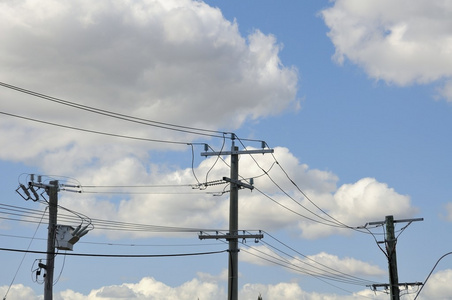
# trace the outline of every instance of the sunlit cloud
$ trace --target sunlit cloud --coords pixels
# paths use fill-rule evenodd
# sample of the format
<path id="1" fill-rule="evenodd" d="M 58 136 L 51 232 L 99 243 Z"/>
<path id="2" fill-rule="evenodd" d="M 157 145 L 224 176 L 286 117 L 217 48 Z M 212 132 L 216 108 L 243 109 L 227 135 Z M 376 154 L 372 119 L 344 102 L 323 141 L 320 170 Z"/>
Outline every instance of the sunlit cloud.
<path id="1" fill-rule="evenodd" d="M 334 56 L 335 61 L 342 64 L 347 60 L 362 67 L 371 78 L 403 86 L 409 85 L 414 83 L 419 84 L 437 83 L 442 84 L 442 79 L 450 80 L 452 73 L 452 64 L 450 57 L 452 50 L 452 36 L 450 30 L 451 22 L 449 16 L 452 11 L 452 7 L 448 2 L 414 1 L 405 0 L 396 2 L 390 1 L 368 1 L 364 2 L 349 0 L 336 0 L 333 6 L 322 11 L 321 15 L 330 30 L 328 34 L 336 49 Z M 447 82 L 440 91 L 440 95 L 449 101 L 452 100 Z"/>

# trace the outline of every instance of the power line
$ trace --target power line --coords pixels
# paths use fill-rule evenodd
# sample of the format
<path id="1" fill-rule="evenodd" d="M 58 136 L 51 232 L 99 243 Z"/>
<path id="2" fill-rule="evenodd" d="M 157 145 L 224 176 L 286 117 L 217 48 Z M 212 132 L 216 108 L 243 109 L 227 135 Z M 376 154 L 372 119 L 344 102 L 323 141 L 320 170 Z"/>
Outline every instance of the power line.
<path id="1" fill-rule="evenodd" d="M 32 243 L 35 238 L 36 235 L 40 225 L 41 225 L 42 220 L 44 217 L 47 210 L 47 208 L 44 213 L 43 213 L 40 221 L 37 226 L 32 238 L 31 238 L 28 246 L 22 258 L 10 284 L 7 290 L 3 299 L 7 299 L 6 298 L 10 290 L 12 285 L 14 282 L 26 256 L 27 252 L 31 246 Z"/>
<path id="2" fill-rule="evenodd" d="M 63 105 L 86 111 L 122 120 L 145 125 L 181 132 L 212 137 L 218 137 L 223 138 L 224 132 L 193 127 L 179 125 L 140 118 L 107 110 L 80 104 L 43 94 L 12 85 L 0 81 L 0 86 L 46 100 Z M 215 135 L 220 134 L 222 135 Z"/>
<path id="3" fill-rule="evenodd" d="M 424 282 L 419 290 L 416 295 L 414 299 L 415 300 L 416 300 L 420 293 L 430 277 L 433 272 L 441 260 L 445 257 L 452 254 L 452 252 L 448 252 L 439 258 L 430 272 Z"/>
<path id="4" fill-rule="evenodd" d="M 288 210 L 301 216 L 307 219 L 321 224 L 334 227 L 351 229 L 363 233 L 368 233 L 363 231 L 358 228 L 347 225 L 335 218 L 315 203 L 295 182 L 289 175 L 276 158 L 274 153 L 271 153 L 271 155 L 274 160 L 274 164 L 278 165 L 281 170 L 289 181 L 310 203 L 317 209 L 322 213 L 330 219 L 328 219 L 314 212 L 302 204 L 293 197 L 286 191 L 271 177 L 269 173 L 264 170 L 257 161 L 251 153 L 250 156 L 255 163 L 264 173 L 275 186 L 284 194 L 295 203 L 304 209 L 308 212 L 326 222 L 319 221 L 314 219 L 297 213 L 293 210 L 275 200 L 267 195 L 264 195 L 270 199 L 277 204 Z M 246 147 L 240 138 L 236 137 L 245 149 Z M 262 143 L 262 147 L 269 147 L 267 143 L 263 141 Z M 264 194 L 261 190 L 260 192 Z"/>
<path id="5" fill-rule="evenodd" d="M 176 125 L 168 123 L 154 121 L 114 112 L 76 103 L 36 92 L 2 82 L 0 82 L 0 86 L 7 88 L 33 96 L 49 101 L 74 108 L 122 120 L 140 124 L 153 126 L 169 130 L 175 130 L 180 132 L 204 135 L 222 138 L 224 142 L 227 133 L 219 131 L 202 129 L 193 127 Z M 278 184 L 274 180 L 269 174 L 262 169 L 253 156 L 251 156 L 260 169 L 261 168 L 272 182 L 287 196 L 304 209 L 315 216 L 329 223 L 336 223 L 337 227 L 343 227 L 356 230 L 357 229 L 344 224 L 333 217 L 311 200 L 298 186 L 279 163 L 274 155 L 272 155 L 275 161 L 280 167 L 289 180 L 305 198 L 325 215 L 332 219 L 329 220 L 322 216 L 315 213 L 300 203 L 292 197 Z M 111 136 L 131 139 L 145 141 L 179 144 L 190 145 L 193 147 L 192 143 L 143 138 L 116 134 L 86 129 L 49 122 L 21 116 L 4 112 L 0 112 L 2 114 L 27 120 L 65 128 L 75 130 Z M 193 166 L 194 159 L 192 159 L 192 169 L 195 179 L 197 179 Z M 238 140 L 243 144 L 242 139 L 237 138 L 235 134 L 230 135 Z M 210 133 L 220 134 L 222 135 L 213 135 Z M 262 145 L 267 145 L 262 140 Z M 209 134 L 201 133 L 203 132 L 209 132 Z M 318 222 L 327 225 L 325 222 Z M 307 219 L 313 220 L 311 217 Z M 206 176 L 208 176 L 209 171 Z"/>
<path id="6" fill-rule="evenodd" d="M 150 142 L 165 143 L 172 144 L 187 145 L 191 145 L 192 143 L 187 142 L 171 141 L 167 140 L 153 139 L 123 135 L 111 133 L 104 132 L 76 127 L 72 126 L 64 125 L 46 121 L 36 119 L 18 115 L 0 111 L 0 114 L 22 119 L 35 122 L 67 129 L 69 129 L 89 133 L 96 134 L 113 137 L 134 140 Z"/>
<path id="7" fill-rule="evenodd" d="M 280 244 L 294 252 L 299 255 L 303 257 L 308 261 L 313 262 L 316 266 L 313 268 L 321 270 L 324 272 L 328 273 L 335 274 L 338 276 L 343 276 L 349 278 L 350 280 L 354 280 L 357 282 L 361 282 L 361 284 L 365 283 L 367 284 L 370 282 L 374 282 L 351 275 L 344 273 L 346 272 L 339 271 L 335 269 L 324 264 L 320 263 L 306 255 L 303 254 L 275 237 L 269 233 L 264 231 L 266 235 L 267 235 L 274 240 Z M 271 247 L 284 254 L 289 256 L 291 255 L 288 254 L 284 251 L 278 249 L 278 248 L 271 246 Z M 303 263 L 303 264 L 307 264 L 309 265 L 310 264 L 304 261 L 301 261 L 297 258 L 293 256 L 291 256 L 291 257 Z M 270 246 L 267 242 L 263 241 L 263 243 L 268 245 Z M 321 267 L 317 267 L 317 265 L 319 266 Z"/>
<path id="8" fill-rule="evenodd" d="M 296 257 L 287 253 L 264 241 L 265 244 L 289 257 L 294 261 L 298 261 L 311 267 L 311 270 L 304 268 L 287 259 L 280 256 L 272 250 L 267 248 L 269 250 L 273 253 L 273 255 L 262 251 L 245 243 L 241 244 L 261 254 L 261 255 L 252 252 L 241 248 L 241 251 L 273 264 L 298 273 L 308 275 L 333 287 L 351 294 L 354 293 L 330 282 L 331 281 L 345 284 L 349 284 L 361 286 L 365 286 L 366 283 L 373 283 L 373 281 L 368 280 L 344 273 L 322 264 L 304 255 L 272 236 L 267 232 L 263 231 L 275 240 L 304 257 L 313 264 L 301 261 Z M 324 267 L 324 269 L 314 266 L 317 264 Z M 228 242 L 220 240 L 220 241 L 225 244 Z M 363 295 L 362 297 L 372 299 Z M 317 269 L 317 271 L 312 270 L 313 269 Z"/>
<path id="9" fill-rule="evenodd" d="M 294 210 L 279 202 L 269 195 L 265 193 L 265 192 L 253 185 L 254 189 L 273 202 L 278 205 L 292 213 L 293 213 L 301 217 L 311 221 L 314 222 L 329 226 L 343 228 L 341 225 L 322 222 L 320 221 L 304 215 Z M 318 217 L 322 219 L 322 217 L 318 215 L 306 208 L 297 201 L 281 188 L 273 181 L 275 185 L 277 185 L 283 193 L 294 201 L 299 205 L 313 214 Z M 262 176 L 268 176 L 269 171 L 274 167 L 273 163 L 269 170 L 267 170 L 263 169 L 259 164 L 257 164 L 259 168 L 263 171 L 263 174 L 256 177 L 256 178 Z M 228 163 L 222 158 L 220 154 L 218 154 L 217 158 L 220 158 L 223 163 L 229 167 L 230 167 Z M 246 180 L 243 176 L 239 175 L 239 176 L 242 180 Z M 254 161 L 254 157 L 250 154 L 249 154 L 253 159 Z M 327 220 L 325 221 L 332 222 L 328 220 Z"/>
<path id="10" fill-rule="evenodd" d="M 147 258 L 170 257 L 194 256 L 217 254 L 226 252 L 229 250 L 222 250 L 220 251 L 203 252 L 187 253 L 165 254 L 140 254 L 136 255 L 126 254 L 100 254 L 78 253 L 58 253 L 58 255 L 73 256 L 93 257 L 116 258 Z M 43 254 L 47 254 L 50 252 L 42 251 L 38 251 L 18 249 L 6 248 L 0 248 L 0 251 L 18 252 L 23 253 Z M 50 253 L 51 255 L 56 253 Z"/>
<path id="11" fill-rule="evenodd" d="M 188 243 L 166 244 L 151 244 L 129 243 L 123 243 L 103 242 L 81 241 L 79 241 L 78 244 L 97 245 L 109 246 L 126 247 L 138 247 L 142 248 L 147 247 L 198 247 L 201 245 L 198 243 L 194 244 L 192 243 Z M 0 236 L 9 238 L 13 238 L 31 240 L 36 240 L 45 241 L 47 238 L 40 238 L 25 236 L 18 235 L 0 234 Z M 220 243 L 203 243 L 202 246 L 216 246 L 220 245 Z"/>
<path id="12" fill-rule="evenodd" d="M 322 222 L 320 221 L 304 215 L 298 212 L 279 202 L 272 197 L 261 190 L 255 186 L 254 187 L 255 191 L 256 190 L 264 196 L 276 204 L 292 213 L 310 221 L 328 226 L 334 227 L 338 227 L 342 228 L 342 226 L 337 225 L 329 223 Z"/>
<path id="13" fill-rule="evenodd" d="M 188 233 L 197 233 L 201 231 L 206 231 L 219 230 L 217 229 L 195 228 L 167 226 L 143 224 L 134 223 L 90 218 L 93 226 L 97 229 L 109 230 L 126 231 L 161 232 Z M 36 223 L 39 219 L 43 211 L 15 206 L 3 204 L 0 203 L 0 214 L 10 215 L 24 218 L 26 219 L 21 219 L 5 217 L 0 217 L 2 219 L 25 222 Z M 76 222 L 80 219 L 78 216 L 59 213 L 59 220 L 69 222 Z M 45 212 L 46 216 L 49 213 Z"/>

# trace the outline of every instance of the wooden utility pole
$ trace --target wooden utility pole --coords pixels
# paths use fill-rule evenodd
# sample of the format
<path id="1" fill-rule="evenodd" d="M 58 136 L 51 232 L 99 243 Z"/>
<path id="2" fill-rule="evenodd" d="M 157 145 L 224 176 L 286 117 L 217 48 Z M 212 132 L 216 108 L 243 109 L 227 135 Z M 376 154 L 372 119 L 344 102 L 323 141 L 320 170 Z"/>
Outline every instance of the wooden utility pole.
<path id="1" fill-rule="evenodd" d="M 238 189 L 244 187 L 253 189 L 253 186 L 242 182 L 238 180 L 239 174 L 238 172 L 239 168 L 239 154 L 256 154 L 273 153 L 274 149 L 247 150 L 239 151 L 237 147 L 234 144 L 235 135 L 233 133 L 232 138 L 232 142 L 231 151 L 217 152 L 204 152 L 200 154 L 204 156 L 231 155 L 230 178 L 225 177 L 222 179 L 230 183 L 230 198 L 229 221 L 229 233 L 226 235 L 200 235 L 199 239 L 214 239 L 225 238 L 229 243 L 229 257 L 228 280 L 228 300 L 238 300 L 238 254 L 239 250 L 238 245 L 238 239 L 254 238 L 259 239 L 263 237 L 263 234 L 255 235 L 240 235 L 238 228 Z"/>
<path id="2" fill-rule="evenodd" d="M 423 221 L 423 218 L 411 219 L 398 220 L 394 220 L 394 216 L 390 215 L 385 217 L 385 221 L 373 222 L 367 223 L 364 227 L 368 225 L 386 225 L 386 238 L 384 242 L 386 247 L 386 254 L 388 261 L 389 280 L 389 284 L 375 284 L 371 286 L 375 290 L 379 287 L 389 288 L 391 300 L 400 300 L 400 285 L 407 286 L 416 286 L 423 285 L 418 282 L 410 283 L 405 283 L 399 284 L 398 276 L 396 250 L 397 239 L 395 236 L 395 232 L 394 223 L 408 222 L 410 224 L 415 221 Z"/>
<path id="3" fill-rule="evenodd" d="M 44 268 L 45 272 L 44 283 L 44 300 L 53 300 L 54 268 L 54 263 L 56 255 L 55 248 L 62 250 L 72 250 L 72 246 L 82 237 L 88 233 L 91 222 L 82 229 L 80 224 L 75 231 L 71 226 L 57 225 L 58 201 L 58 194 L 60 186 L 59 182 L 56 180 L 51 181 L 47 184 L 42 183 L 42 176 L 38 175 L 37 183 L 34 180 L 35 176 L 34 174 L 30 174 L 31 179 L 28 184 L 28 188 L 24 184 L 20 184 L 16 191 L 24 200 L 40 201 L 40 196 L 35 188 L 40 189 L 44 189 L 50 199 L 45 201 L 48 203 L 49 212 L 48 235 L 47 241 L 46 262 L 45 264 L 39 263 L 39 271 Z M 74 186 L 63 184 L 62 186 L 80 188 L 79 186 Z M 70 190 L 66 189 L 66 191 L 71 191 L 78 192 L 75 190 Z M 69 231 L 70 234 L 66 235 Z"/>
<path id="4" fill-rule="evenodd" d="M 230 174 L 231 178 L 230 187 L 230 200 L 229 217 L 230 215 L 229 224 L 229 233 L 233 235 L 238 235 L 238 183 L 238 148 L 234 146 L 231 149 L 231 165 Z M 229 265 L 228 276 L 230 283 L 229 291 L 230 295 L 229 295 L 228 299 L 238 299 L 238 238 L 231 238 L 229 241 Z"/>
<path id="5" fill-rule="evenodd" d="M 400 291 L 399 286 L 397 265 L 396 250 L 396 242 L 397 242 L 394 231 L 394 220 L 393 216 L 385 216 L 386 230 L 386 252 L 388 256 L 389 281 L 390 286 L 390 290 L 391 300 L 400 300 Z"/>
<path id="6" fill-rule="evenodd" d="M 50 181 L 47 187 L 47 191 L 49 198 L 49 220 L 48 229 L 47 248 L 47 252 L 46 265 L 45 267 L 46 273 L 44 285 L 44 300 L 53 300 L 53 283 L 55 251 L 55 241 L 57 221 L 58 194 L 58 181 Z"/>

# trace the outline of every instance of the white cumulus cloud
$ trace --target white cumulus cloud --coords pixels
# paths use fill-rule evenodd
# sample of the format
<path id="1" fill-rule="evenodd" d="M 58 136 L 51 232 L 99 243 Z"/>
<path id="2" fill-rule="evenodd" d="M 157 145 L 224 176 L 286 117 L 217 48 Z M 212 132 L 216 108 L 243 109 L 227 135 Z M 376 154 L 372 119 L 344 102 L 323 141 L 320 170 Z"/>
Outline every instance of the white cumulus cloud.
<path id="1" fill-rule="evenodd" d="M 343 277 L 343 274 L 366 277 L 373 276 L 380 276 L 386 274 L 386 271 L 381 269 L 377 266 L 352 258 L 348 257 L 341 258 L 335 255 L 323 252 L 313 255 L 309 255 L 305 257 L 295 257 L 289 258 L 283 257 L 273 251 L 269 247 L 263 246 L 255 246 L 248 249 L 242 249 L 242 254 L 240 259 L 247 262 L 260 265 L 270 265 L 275 264 L 285 265 L 299 274 L 305 274 L 318 276 L 322 276 L 322 275 Z"/>
<path id="2" fill-rule="evenodd" d="M 90 291 L 87 295 L 70 290 L 55 293 L 54 300 L 97 300 L 132 299 L 145 300 L 198 299 L 209 300 L 226 299 L 227 293 L 219 282 L 205 282 L 197 278 L 193 279 L 174 287 L 170 286 L 151 277 L 145 277 L 135 283 L 125 283 L 118 285 L 106 286 Z M 239 291 L 239 299 L 256 299 L 260 294 L 263 299 L 282 300 L 290 299 L 323 300 L 335 299 L 340 300 L 356 300 L 366 298 L 381 300 L 388 299 L 388 294 L 381 292 L 376 293 L 367 288 L 355 293 L 342 295 L 333 293 L 307 292 L 301 283 L 291 282 L 279 282 L 274 284 L 265 284 L 245 283 Z M 451 293 L 450 281 L 452 277 L 452 270 L 446 269 L 433 274 L 418 297 L 419 300 L 434 299 L 448 299 Z M 35 300 L 42 299 L 42 295 L 37 294 L 29 287 L 18 284 L 12 286 L 8 294 L 8 299 L 15 300 L 24 299 Z M 3 295 L 7 291 L 7 286 L 1 286 L 0 291 Z M 410 290 L 410 300 L 418 290 Z"/>
<path id="3" fill-rule="evenodd" d="M 352 184 L 344 184 L 334 193 L 332 201 L 326 206 L 330 216 L 344 224 L 354 227 L 362 226 L 369 222 L 376 221 L 383 221 L 385 216 L 389 215 L 393 215 L 397 218 L 407 218 L 411 217 L 417 213 L 418 209 L 412 206 L 411 201 L 409 196 L 400 194 L 386 184 L 379 182 L 373 178 L 364 178 Z M 338 231 L 333 227 L 329 227 L 322 224 L 316 224 L 304 222 L 300 225 L 303 230 L 303 236 L 310 238 L 330 234 Z"/>
<path id="4" fill-rule="evenodd" d="M 328 34 L 336 49 L 334 59 L 341 64 L 347 59 L 363 68 L 370 77 L 403 86 L 414 83 L 425 84 L 435 82 L 441 83 L 445 79 L 450 80 L 452 73 L 452 62 L 450 58 L 452 53 L 452 22 L 450 16 L 452 12 L 452 5 L 449 1 L 407 0 L 395 1 L 383 0 L 360 1 L 352 0 L 336 0 L 332 7 L 323 10 L 321 14 L 326 24 L 330 30 Z M 448 83 L 441 89 L 440 94 L 449 101 L 452 101 Z"/>

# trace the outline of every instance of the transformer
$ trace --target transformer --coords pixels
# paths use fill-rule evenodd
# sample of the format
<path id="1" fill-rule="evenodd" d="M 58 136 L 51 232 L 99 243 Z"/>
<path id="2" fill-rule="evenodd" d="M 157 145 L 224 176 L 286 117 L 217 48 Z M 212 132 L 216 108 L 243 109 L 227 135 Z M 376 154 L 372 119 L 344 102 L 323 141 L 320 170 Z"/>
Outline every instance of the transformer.
<path id="1" fill-rule="evenodd" d="M 82 228 L 80 224 L 75 230 L 72 226 L 64 225 L 56 225 L 55 242 L 55 248 L 62 250 L 68 250 L 73 251 L 73 245 L 83 236 L 88 233 L 88 228 L 87 230 L 88 225 Z"/>

